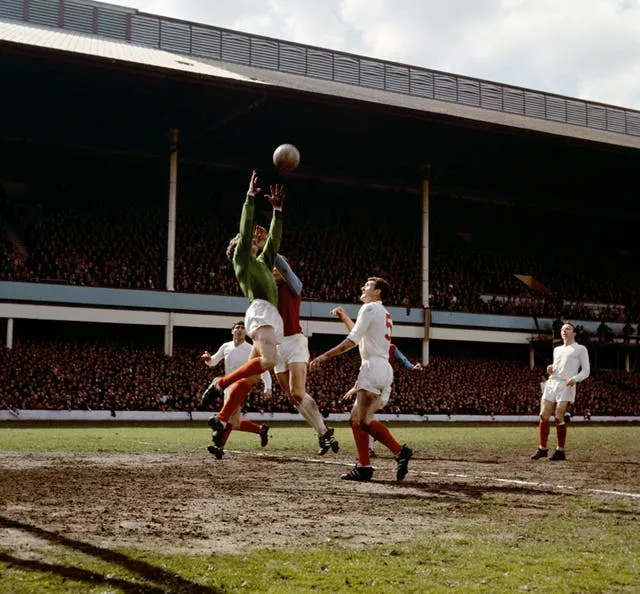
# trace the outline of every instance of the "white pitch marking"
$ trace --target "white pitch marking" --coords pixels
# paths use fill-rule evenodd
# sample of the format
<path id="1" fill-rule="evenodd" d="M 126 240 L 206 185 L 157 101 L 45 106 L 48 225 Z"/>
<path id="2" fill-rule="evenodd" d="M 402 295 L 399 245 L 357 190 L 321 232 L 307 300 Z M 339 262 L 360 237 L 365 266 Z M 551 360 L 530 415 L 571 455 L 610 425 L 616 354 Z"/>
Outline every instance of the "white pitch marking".
<path id="1" fill-rule="evenodd" d="M 640 493 L 634 493 L 614 491 L 609 490 L 593 489 L 588 489 L 589 492 L 599 493 L 604 494 L 617 495 L 640 499 Z"/>
<path id="2" fill-rule="evenodd" d="M 497 482 L 501 482 L 520 485 L 527 486 L 538 486 L 541 484 L 540 483 L 529 481 L 520 480 L 514 479 L 506 479 L 496 478 L 492 480 L 494 480 Z"/>
<path id="3" fill-rule="evenodd" d="M 576 487 L 564 485 L 554 485 L 545 483 L 515 479 L 508 479 L 478 475 L 474 475 L 455 473 L 444 473 L 436 471 L 412 471 L 416 474 L 434 476 L 440 476 L 456 478 L 467 478 L 526 486 L 548 489 L 579 491 Z M 349 467 L 354 464 L 335 460 L 316 458 L 309 458 L 294 456 L 286 456 L 274 454 L 258 452 L 251 452 L 232 450 L 226 450 L 224 451 L 235 454 L 278 459 L 307 463 L 316 463 L 337 466 L 344 466 Z M 640 499 L 640 493 L 636 493 L 601 489 L 585 489 L 585 492 L 603 494 Z M 381 470 L 384 468 L 376 465 L 372 467 L 377 470 Z"/>

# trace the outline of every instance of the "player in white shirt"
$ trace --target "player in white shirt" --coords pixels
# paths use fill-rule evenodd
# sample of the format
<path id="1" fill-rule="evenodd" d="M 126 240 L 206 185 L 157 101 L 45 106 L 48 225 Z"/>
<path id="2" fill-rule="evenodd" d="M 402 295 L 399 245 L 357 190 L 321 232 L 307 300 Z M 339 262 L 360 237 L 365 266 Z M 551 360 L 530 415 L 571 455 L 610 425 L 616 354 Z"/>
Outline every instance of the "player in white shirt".
<path id="1" fill-rule="evenodd" d="M 359 310 L 356 322 L 346 339 L 311 362 L 312 367 L 319 365 L 330 358 L 341 355 L 357 345 L 360 351 L 361 365 L 356 383 L 356 399 L 351 415 L 350 421 L 358 453 L 358 461 L 354 469 L 340 478 L 345 480 L 370 481 L 373 475 L 369 450 L 369 439 L 370 435 L 384 445 L 394 454 L 397 464 L 396 478 L 400 482 L 407 474 L 409 461 L 413 453 L 411 449 L 395 440 L 388 429 L 381 422 L 374 419 L 375 412 L 382 406 L 381 400 L 383 396 L 390 392 L 393 381 L 393 370 L 389 362 L 389 351 L 393 326 L 391 316 L 382 303 L 390 295 L 390 287 L 386 281 L 378 277 L 370 277 L 362 288 L 360 299 L 364 304 Z"/>
<path id="2" fill-rule="evenodd" d="M 201 356 L 207 366 L 214 367 L 224 360 L 225 376 L 247 363 L 253 347 L 246 340 L 245 322 L 241 320 L 234 323 L 231 329 L 233 340 L 222 344 L 213 356 L 206 350 Z M 257 424 L 245 419 L 241 419 L 240 407 L 231 416 L 223 434 L 222 443 L 220 447 L 213 445 L 208 446 L 208 451 L 221 460 L 223 453 L 223 448 L 232 430 L 234 429 L 259 434 L 261 441 L 261 446 L 265 447 L 268 442 L 268 426 Z M 272 381 L 270 373 L 266 371 L 260 376 L 249 379 L 251 386 L 261 379 L 264 385 L 264 395 L 270 398 L 272 390 Z M 225 400 L 229 397 L 230 387 L 224 390 Z"/>
<path id="3" fill-rule="evenodd" d="M 423 369 L 421 363 L 412 364 L 395 344 L 391 343 L 389 353 L 389 362 L 395 371 L 397 365 L 402 367 L 418 371 Z M 338 306 L 329 312 L 339 318 L 345 325 L 350 332 L 355 324 L 342 307 Z M 371 459 L 377 457 L 375 450 L 375 439 L 370 434 L 369 439 L 369 451 Z M 389 401 L 391 393 L 391 388 L 381 395 L 380 402 L 381 408 L 386 406 Z M 343 400 L 349 400 L 354 397 L 357 392 L 355 385 L 343 396 Z"/>
<path id="4" fill-rule="evenodd" d="M 557 441 L 557 448 L 550 460 L 557 461 L 566 459 L 565 450 L 567 427 L 565 421 L 565 415 L 569 403 L 574 403 L 576 394 L 576 384 L 586 379 L 590 373 L 590 366 L 588 352 L 586 347 L 575 342 L 575 330 L 573 324 L 566 321 L 561 328 L 561 337 L 564 343 L 554 348 L 553 355 L 553 363 L 547 367 L 548 379 L 544 384 L 541 402 L 539 430 L 539 436 L 540 440 L 538 449 L 530 458 L 535 460 L 548 457 L 547 441 L 550 430 L 550 416 L 554 416 L 556 425 Z"/>

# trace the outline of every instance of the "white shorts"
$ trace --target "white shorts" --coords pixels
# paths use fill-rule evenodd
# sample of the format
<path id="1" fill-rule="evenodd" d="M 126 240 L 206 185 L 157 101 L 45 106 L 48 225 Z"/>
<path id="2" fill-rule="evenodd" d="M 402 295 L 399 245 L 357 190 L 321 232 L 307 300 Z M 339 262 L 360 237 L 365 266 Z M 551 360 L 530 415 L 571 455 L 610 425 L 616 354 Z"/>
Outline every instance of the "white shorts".
<path id="1" fill-rule="evenodd" d="M 276 374 L 284 372 L 288 370 L 290 364 L 295 363 L 308 363 L 310 356 L 308 348 L 308 338 L 301 333 L 284 337 L 277 347 L 277 362 L 274 370 Z"/>
<path id="2" fill-rule="evenodd" d="M 543 390 L 542 399 L 551 402 L 567 402 L 572 403 L 575 401 L 576 393 L 576 385 L 569 387 L 566 384 L 566 380 L 549 379 L 543 383 Z"/>
<path id="3" fill-rule="evenodd" d="M 385 395 L 388 401 L 393 380 L 393 370 L 387 358 L 376 358 L 367 361 L 363 361 L 361 365 L 356 383 L 356 388 L 360 390 L 365 390 L 374 394 Z M 388 394 L 384 392 L 388 389 Z"/>
<path id="4" fill-rule="evenodd" d="M 261 327 L 268 326 L 273 327 L 276 337 L 276 341 L 279 345 L 283 338 L 283 321 L 276 307 L 266 300 L 259 299 L 255 299 L 250 305 L 245 314 L 245 326 L 247 335 L 253 339 L 256 330 Z"/>

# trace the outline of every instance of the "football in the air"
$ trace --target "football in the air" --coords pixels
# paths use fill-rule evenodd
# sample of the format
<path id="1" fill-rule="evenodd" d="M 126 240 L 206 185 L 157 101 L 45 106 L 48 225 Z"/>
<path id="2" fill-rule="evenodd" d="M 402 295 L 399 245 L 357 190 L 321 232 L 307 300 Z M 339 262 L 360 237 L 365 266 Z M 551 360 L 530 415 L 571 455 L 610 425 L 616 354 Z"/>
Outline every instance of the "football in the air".
<path id="1" fill-rule="evenodd" d="M 280 171 L 292 171 L 296 169 L 300 162 L 300 152 L 293 144 L 280 144 L 275 150 L 273 154 L 273 163 Z"/>

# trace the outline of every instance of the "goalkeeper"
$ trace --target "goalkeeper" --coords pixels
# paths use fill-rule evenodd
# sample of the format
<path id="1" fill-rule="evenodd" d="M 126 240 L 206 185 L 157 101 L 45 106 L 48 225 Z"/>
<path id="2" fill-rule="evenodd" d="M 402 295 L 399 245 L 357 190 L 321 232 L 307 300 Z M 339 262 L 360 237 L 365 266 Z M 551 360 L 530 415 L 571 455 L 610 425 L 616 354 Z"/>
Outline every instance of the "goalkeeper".
<path id="1" fill-rule="evenodd" d="M 243 293 L 250 303 L 245 315 L 246 334 L 253 340 L 253 348 L 249 360 L 235 371 L 222 377 L 215 378 L 203 394 L 201 403 L 204 408 L 217 396 L 223 398 L 225 389 L 231 386 L 228 397 L 220 412 L 209 420 L 215 446 L 222 449 L 224 433 L 231 416 L 243 403 L 250 391 L 253 383 L 250 379 L 274 368 L 276 363 L 277 345 L 283 338 L 283 323 L 278 308 L 278 291 L 272 271 L 274 267 L 282 236 L 282 204 L 286 194 L 285 188 L 278 184 L 271 186 L 270 191 L 266 196 L 273 208 L 273 215 L 268 233 L 263 227 L 254 224 L 255 197 L 260 193 L 257 174 L 253 170 L 241 215 L 240 231 L 230 242 L 227 248 L 227 256 L 233 264 L 235 274 Z"/>

